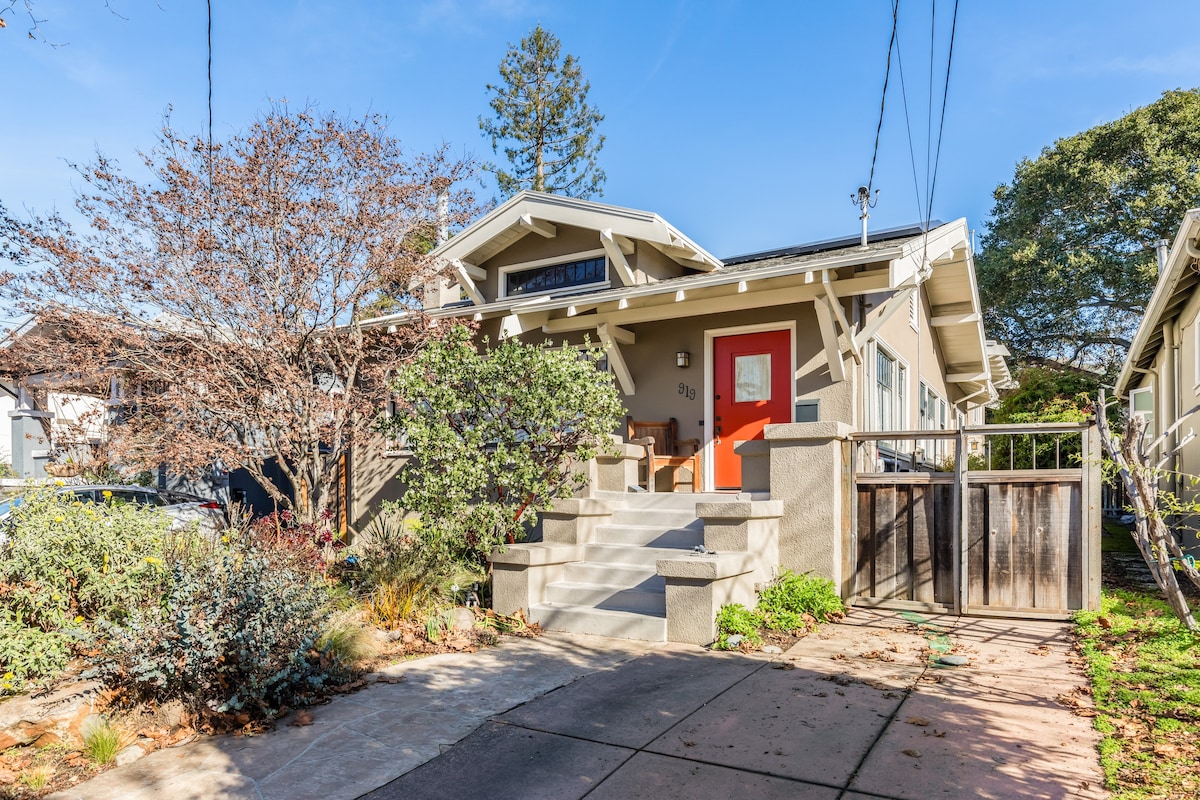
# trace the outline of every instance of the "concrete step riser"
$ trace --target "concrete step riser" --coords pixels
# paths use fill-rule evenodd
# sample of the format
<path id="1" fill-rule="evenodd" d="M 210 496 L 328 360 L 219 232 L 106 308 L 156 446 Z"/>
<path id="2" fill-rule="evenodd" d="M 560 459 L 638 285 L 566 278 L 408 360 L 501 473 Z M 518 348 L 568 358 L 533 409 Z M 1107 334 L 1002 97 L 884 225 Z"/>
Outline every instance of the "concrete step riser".
<path id="1" fill-rule="evenodd" d="M 656 642 L 666 642 L 666 617 L 633 614 L 575 607 L 561 607 L 543 604 L 530 607 L 530 620 L 540 623 L 545 629 Z"/>
<path id="2" fill-rule="evenodd" d="M 587 562 L 573 562 L 564 565 L 564 579 L 569 582 L 613 585 L 632 588 L 647 589 L 665 592 L 665 580 L 656 574 L 654 567 L 620 566 Z"/>
<path id="3" fill-rule="evenodd" d="M 666 614 L 665 593 L 591 584 L 577 584 L 562 582 L 547 585 L 546 600 L 557 605 L 591 607 L 612 610 L 622 610 L 661 615 Z"/>
<path id="4" fill-rule="evenodd" d="M 639 546 L 629 546 L 605 543 L 593 543 L 585 546 L 585 560 L 594 563 L 621 565 L 633 565 L 654 569 L 657 561 L 662 558 L 673 558 L 683 556 L 689 551 L 679 548 L 674 548 Z"/>
<path id="5" fill-rule="evenodd" d="M 704 542 L 704 528 L 664 528 L 645 526 L 619 525 L 603 525 L 596 529 L 596 543 L 636 546 L 647 546 L 657 548 L 674 548 L 688 550 Z"/>
<path id="6" fill-rule="evenodd" d="M 668 510 L 673 511 L 693 511 L 697 502 L 735 502 L 738 498 L 737 494 L 710 493 L 631 493 L 598 493 L 598 499 L 602 499 L 613 504 L 615 508 Z"/>
<path id="7" fill-rule="evenodd" d="M 612 519 L 612 525 L 623 525 L 648 526 L 667 528 L 686 528 L 690 526 L 702 528 L 703 523 L 695 517 L 694 510 L 633 509 L 625 508 L 615 510 Z"/>

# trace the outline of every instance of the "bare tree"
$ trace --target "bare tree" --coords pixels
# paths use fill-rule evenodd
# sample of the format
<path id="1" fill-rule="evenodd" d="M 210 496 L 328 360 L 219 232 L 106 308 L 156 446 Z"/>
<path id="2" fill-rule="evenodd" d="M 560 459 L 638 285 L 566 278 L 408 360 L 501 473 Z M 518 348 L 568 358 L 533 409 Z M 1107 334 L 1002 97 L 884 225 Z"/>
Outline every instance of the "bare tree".
<path id="1" fill-rule="evenodd" d="M 1147 443 L 1144 421 L 1135 417 L 1127 420 L 1124 433 L 1119 437 L 1113 433 L 1104 414 L 1108 404 L 1102 389 L 1098 400 L 1096 417 L 1102 442 L 1128 495 L 1135 517 L 1133 538 L 1146 563 L 1155 582 L 1179 618 L 1190 631 L 1197 632 L 1200 628 L 1180 588 L 1177 573 L 1183 573 L 1195 586 L 1200 587 L 1200 575 L 1193 561 L 1185 555 L 1166 521 L 1172 516 L 1179 517 L 1200 513 L 1200 502 L 1182 500 L 1173 493 L 1159 488 L 1159 481 L 1166 476 L 1165 468 L 1191 437 L 1187 437 L 1174 448 L 1155 460 L 1155 456 L 1171 439 L 1172 434 L 1189 418 L 1200 410 L 1200 405 L 1183 414 L 1175 424 Z"/>
<path id="2" fill-rule="evenodd" d="M 90 226 L 81 234 L 59 215 L 20 221 L 4 213 L 1 231 L 17 270 L 0 275 L 6 296 L 40 319 L 40 335 L 25 337 L 20 353 L 23 370 L 65 374 L 88 386 L 119 374 L 123 395 L 118 423 L 109 427 L 111 456 L 128 466 L 166 464 L 180 471 L 199 471 L 217 462 L 247 469 L 280 507 L 293 509 L 304 522 L 318 518 L 329 505 L 343 456 L 371 427 L 388 394 L 386 373 L 419 346 L 427 326 L 369 330 L 358 323 L 429 274 L 439 187 L 460 187 L 473 166 L 448 160 L 444 151 L 408 158 L 377 116 L 356 120 L 276 109 L 211 152 L 204 137 L 182 137 L 166 124 L 155 149 L 142 157 L 152 176 L 146 183 L 127 176 L 105 156 L 77 170 L 87 186 L 75 204 Z M 469 189 L 453 191 L 449 225 L 461 224 L 475 209 Z M 291 487 L 275 485 L 263 467 L 276 462 Z"/>

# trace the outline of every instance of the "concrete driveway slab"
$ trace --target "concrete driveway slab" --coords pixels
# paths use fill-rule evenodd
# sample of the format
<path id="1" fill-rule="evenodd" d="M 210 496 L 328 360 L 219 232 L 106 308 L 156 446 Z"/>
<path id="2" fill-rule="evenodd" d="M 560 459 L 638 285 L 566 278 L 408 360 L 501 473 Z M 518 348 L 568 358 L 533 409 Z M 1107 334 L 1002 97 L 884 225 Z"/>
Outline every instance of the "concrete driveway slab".
<path id="1" fill-rule="evenodd" d="M 154 752 L 141 759 L 51 796 L 55 800 L 156 800 L 160 798 L 196 798 L 200 800 L 352 800 L 434 758 L 495 715 L 588 674 L 643 655 L 662 645 L 556 633 L 533 639 L 505 638 L 498 647 L 471 653 L 441 655 L 398 664 L 384 671 L 399 683 L 375 683 L 359 693 L 337 697 L 327 704 L 313 708 L 313 725 L 294 728 L 285 717 L 276 729 L 255 737 L 212 736 L 183 747 Z"/>
<path id="2" fill-rule="evenodd" d="M 1099 797 L 1100 772 L 1094 752 L 1095 734 L 1088 722 L 1033 694 L 1014 696 L 977 688 L 963 680 L 954 685 L 922 686 L 910 694 L 849 785 L 852 789 L 908 800 L 925 800 L 930 797 L 1031 798 Z"/>
<path id="3" fill-rule="evenodd" d="M 589 800 L 718 800 L 798 800 L 837 800 L 840 791 L 835 788 L 819 787 L 786 779 L 643 752 L 637 754 L 587 796 Z"/>
<path id="4" fill-rule="evenodd" d="M 465 798 L 520 798 L 524 800 L 573 800 L 584 797 L 635 753 L 628 749 L 489 721 L 445 754 L 365 796 L 362 800 L 410 800 L 415 797 L 433 800 L 461 800 Z"/>
<path id="5" fill-rule="evenodd" d="M 764 661 L 737 655 L 707 652 L 695 647 L 678 646 L 636 659 L 620 668 L 596 672 L 562 689 L 545 695 L 500 717 L 506 723 L 633 748 L 643 747 L 673 727 L 708 701 L 763 666 Z"/>
<path id="6" fill-rule="evenodd" d="M 472 654 L 428 658 L 388 669 L 404 681 L 378 685 L 315 709 L 314 724 L 250 738 L 217 737 L 150 755 L 55 797 L 104 800 L 153 798 L 335 800 L 425 797 L 616 798 L 803 797 L 855 800 L 924 800 L 929 797 L 1038 798 L 1104 798 L 1096 750 L 1099 735 L 1054 698 L 1085 682 L 1072 658 L 1069 624 L 949 617 L 855 609 L 844 624 L 827 626 L 776 658 L 552 634 Z M 950 649 L 969 656 L 969 666 L 940 669 L 930 659 Z"/>
<path id="7" fill-rule="evenodd" d="M 674 729 L 645 748 L 653 752 L 831 786 L 843 786 L 904 698 L 903 691 L 875 687 L 844 672 L 818 672 L 799 667 L 792 669 L 764 668 L 707 704 Z"/>

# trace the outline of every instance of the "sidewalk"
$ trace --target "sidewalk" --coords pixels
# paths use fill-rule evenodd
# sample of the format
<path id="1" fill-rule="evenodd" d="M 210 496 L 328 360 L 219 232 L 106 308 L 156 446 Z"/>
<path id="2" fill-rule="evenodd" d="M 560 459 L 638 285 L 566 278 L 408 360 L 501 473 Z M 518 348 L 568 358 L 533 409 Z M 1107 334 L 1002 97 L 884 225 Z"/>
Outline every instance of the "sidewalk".
<path id="1" fill-rule="evenodd" d="M 248 738 L 220 737 L 146 757 L 53 797 L 98 800 L 121 798 L 370 798 L 635 798 L 794 797 L 831 798 L 1103 798 L 1092 726 L 1053 699 L 1085 681 L 1070 663 L 1067 623 L 933 617 L 855 610 L 845 624 L 828 626 L 779 657 L 722 654 L 682 645 L 658 645 L 553 634 L 467 655 L 439 656 L 389 668 L 407 679 L 398 684 L 379 684 L 314 709 L 315 723 Z M 927 647 L 953 647 L 971 663 L 958 667 L 930 666 Z"/>

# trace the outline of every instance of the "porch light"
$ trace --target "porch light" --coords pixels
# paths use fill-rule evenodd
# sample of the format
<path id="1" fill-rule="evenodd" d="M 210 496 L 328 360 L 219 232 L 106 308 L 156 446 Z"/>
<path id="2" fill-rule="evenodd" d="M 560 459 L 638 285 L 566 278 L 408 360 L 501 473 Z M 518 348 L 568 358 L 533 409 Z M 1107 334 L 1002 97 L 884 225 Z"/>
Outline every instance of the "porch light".
<path id="1" fill-rule="evenodd" d="M 680 351 L 676 353 L 676 366 L 682 368 L 687 368 L 690 364 L 690 353 L 686 351 Z"/>

